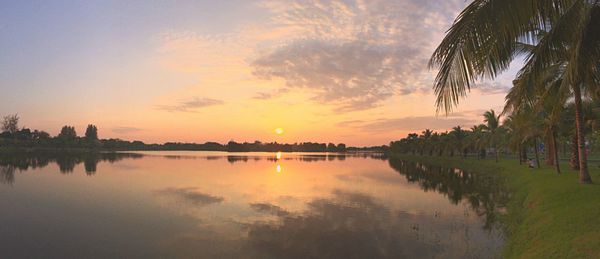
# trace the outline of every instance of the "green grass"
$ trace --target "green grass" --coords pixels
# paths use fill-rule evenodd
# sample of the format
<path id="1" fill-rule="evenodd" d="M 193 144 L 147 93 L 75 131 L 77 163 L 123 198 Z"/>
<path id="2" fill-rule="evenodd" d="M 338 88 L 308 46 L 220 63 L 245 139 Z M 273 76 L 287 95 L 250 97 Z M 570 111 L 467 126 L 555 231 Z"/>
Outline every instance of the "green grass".
<path id="1" fill-rule="evenodd" d="M 502 222 L 507 238 L 503 254 L 504 258 L 600 258 L 600 183 L 600 169 L 596 167 L 590 168 L 594 184 L 584 185 L 578 183 L 577 172 L 569 169 L 567 164 L 563 163 L 562 167 L 563 173 L 559 176 L 550 166 L 544 166 L 539 169 L 531 169 L 524 165 L 519 165 L 517 160 L 502 160 L 497 163 L 493 160 L 483 160 L 440 157 L 401 155 L 394 155 L 401 159 L 446 166 L 456 167 L 475 172 L 490 172 L 502 174 L 506 177 L 506 184 L 512 194 L 507 209 L 507 214 L 503 216 Z"/>

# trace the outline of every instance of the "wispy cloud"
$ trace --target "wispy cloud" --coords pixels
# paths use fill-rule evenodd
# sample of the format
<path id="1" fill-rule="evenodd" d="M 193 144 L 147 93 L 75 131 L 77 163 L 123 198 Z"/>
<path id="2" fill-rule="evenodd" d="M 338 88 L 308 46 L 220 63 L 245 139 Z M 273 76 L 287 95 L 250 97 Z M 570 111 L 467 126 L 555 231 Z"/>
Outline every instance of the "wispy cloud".
<path id="1" fill-rule="evenodd" d="M 197 74 L 210 81 L 211 85 L 248 85 L 259 86 L 265 80 L 270 81 L 269 87 L 279 87 L 274 92 L 260 91 L 251 99 L 260 100 L 272 99 L 287 91 L 307 93 L 311 101 L 333 107 L 334 111 L 341 113 L 369 109 L 380 106 L 388 99 L 394 96 L 430 92 L 434 73 L 428 70 L 427 65 L 429 57 L 456 15 L 465 4 L 464 0 L 452 0 L 446 1 L 428 0 L 267 0 L 258 3 L 270 16 L 266 23 L 244 25 L 230 33 L 204 35 L 193 32 L 167 32 L 161 35 L 162 45 L 160 49 L 162 64 L 181 72 Z M 178 105 L 170 106 L 160 105 L 161 109 L 171 111 L 190 111 Z"/>
<path id="2" fill-rule="evenodd" d="M 481 82 L 474 85 L 472 89 L 478 91 L 484 95 L 489 94 L 504 94 L 508 93 L 512 86 L 504 84 L 500 82 L 495 82 L 497 81 L 491 82 L 487 81 L 485 82 Z"/>
<path id="3" fill-rule="evenodd" d="M 427 68 L 427 61 L 444 29 L 464 3 L 458 0 L 451 1 L 415 0 L 393 1 L 376 0 L 370 1 L 301 1 L 268 1 L 263 4 L 275 15 L 272 21 L 274 25 L 296 31 L 297 37 L 289 40 L 273 50 L 262 53 L 252 64 L 256 76 L 264 79 L 281 78 L 286 81 L 285 88 L 307 90 L 313 92 L 313 99 L 317 102 L 336 105 L 336 111 L 343 112 L 368 109 L 381 105 L 382 101 L 394 95 L 405 95 L 431 88 L 432 75 Z"/>
<path id="4" fill-rule="evenodd" d="M 118 127 L 111 128 L 112 132 L 119 134 L 126 134 L 138 132 L 143 130 L 144 129 L 133 127 L 120 126 Z"/>
<path id="5" fill-rule="evenodd" d="M 209 98 L 201 98 L 195 97 L 194 99 L 181 101 L 175 105 L 156 105 L 155 108 L 161 110 L 169 112 L 196 112 L 200 108 L 224 104 L 222 100 L 213 99 Z"/>
<path id="6" fill-rule="evenodd" d="M 266 213 L 279 216 L 285 216 L 289 214 L 289 212 L 282 208 L 276 205 L 274 205 L 270 203 L 251 203 L 250 206 L 253 210 L 258 211 L 256 212 Z"/>
<path id="7" fill-rule="evenodd" d="M 290 91 L 288 90 L 290 89 L 282 88 L 275 91 L 269 92 L 260 92 L 256 93 L 253 99 L 258 100 L 266 100 L 275 98 L 281 96 L 281 95 L 286 93 Z"/>
<path id="8" fill-rule="evenodd" d="M 338 127 L 349 127 L 368 132 L 389 132 L 402 130 L 403 131 L 421 130 L 425 129 L 440 130 L 446 130 L 456 126 L 470 126 L 481 122 L 473 118 L 473 116 L 454 115 L 446 117 L 442 116 L 412 116 L 399 118 L 381 119 L 366 122 L 362 121 L 342 121 L 337 124 Z"/>

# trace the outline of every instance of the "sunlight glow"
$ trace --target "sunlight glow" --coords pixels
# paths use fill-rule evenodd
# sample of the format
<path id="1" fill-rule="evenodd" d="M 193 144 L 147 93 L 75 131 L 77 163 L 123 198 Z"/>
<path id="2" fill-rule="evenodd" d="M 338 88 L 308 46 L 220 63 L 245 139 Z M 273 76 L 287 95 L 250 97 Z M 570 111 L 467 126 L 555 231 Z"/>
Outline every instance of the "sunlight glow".
<path id="1" fill-rule="evenodd" d="M 284 132 L 283 128 L 277 128 L 274 130 L 277 135 L 282 135 Z"/>
<path id="2" fill-rule="evenodd" d="M 276 171 L 277 173 L 281 173 L 282 169 L 280 165 L 277 165 L 276 167 Z"/>
<path id="3" fill-rule="evenodd" d="M 277 160 L 281 159 L 282 155 L 282 154 L 280 151 L 276 153 L 276 158 Z"/>

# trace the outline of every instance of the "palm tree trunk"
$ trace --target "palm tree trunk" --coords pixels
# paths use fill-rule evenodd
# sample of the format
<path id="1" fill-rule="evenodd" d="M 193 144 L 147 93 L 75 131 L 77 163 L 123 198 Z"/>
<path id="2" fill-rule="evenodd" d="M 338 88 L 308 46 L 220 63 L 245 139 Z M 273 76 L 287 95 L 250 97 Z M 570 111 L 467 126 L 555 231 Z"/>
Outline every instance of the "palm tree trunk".
<path id="1" fill-rule="evenodd" d="M 555 162 L 555 158 L 554 154 L 555 146 L 553 142 L 554 140 L 554 130 L 550 129 L 546 137 L 545 143 L 547 143 L 545 153 L 546 160 L 546 164 L 550 166 L 554 166 Z"/>
<path id="2" fill-rule="evenodd" d="M 522 154 L 522 150 L 520 145 L 518 145 L 517 150 L 518 148 L 518 153 L 519 165 L 522 165 L 523 163 L 522 156 L 523 158 Z"/>
<path id="3" fill-rule="evenodd" d="M 499 151 L 497 147 L 495 149 L 495 153 L 496 157 L 495 158 L 495 162 L 498 163 L 499 159 Z"/>
<path id="4" fill-rule="evenodd" d="M 551 139 L 551 144 L 553 151 L 554 163 L 557 174 L 561 174 L 559 163 L 559 159 L 557 143 L 556 137 L 556 133 L 553 129 Z"/>
<path id="5" fill-rule="evenodd" d="M 525 144 L 523 142 L 521 145 L 522 156 L 521 158 L 524 163 L 527 163 L 528 159 L 527 149 L 527 145 L 523 145 Z"/>
<path id="6" fill-rule="evenodd" d="M 576 130 L 573 134 L 571 146 L 571 157 L 569 162 L 572 169 L 575 170 L 579 170 L 579 159 L 578 140 L 577 133 Z"/>
<path id="7" fill-rule="evenodd" d="M 540 168 L 540 162 L 538 148 L 537 137 L 535 137 L 534 140 L 534 149 L 535 153 L 536 161 L 537 168 Z"/>
<path id="8" fill-rule="evenodd" d="M 585 140 L 584 136 L 583 127 L 582 102 L 581 91 L 579 83 L 573 84 L 573 91 L 575 96 L 576 126 L 578 142 L 579 160 L 579 182 L 587 184 L 592 182 L 592 180 L 588 170 L 587 163 L 587 156 L 585 148 Z"/>

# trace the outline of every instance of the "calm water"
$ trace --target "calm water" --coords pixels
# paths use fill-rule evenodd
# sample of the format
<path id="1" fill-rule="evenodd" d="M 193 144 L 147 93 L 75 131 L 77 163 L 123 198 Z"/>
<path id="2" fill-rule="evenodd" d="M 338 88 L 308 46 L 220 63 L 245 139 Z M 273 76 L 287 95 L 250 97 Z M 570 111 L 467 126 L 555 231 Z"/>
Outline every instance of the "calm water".
<path id="1" fill-rule="evenodd" d="M 191 152 L 146 152 L 131 154 L 6 156 L 0 158 L 0 258 L 41 257 L 81 258 L 140 257 L 247 258 L 489 258 L 497 256 L 503 242 L 495 221 L 506 197 L 496 179 L 467 173 L 459 170 L 433 167 L 387 159 L 381 155 L 300 154 Z"/>

